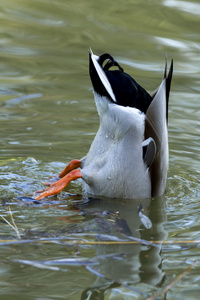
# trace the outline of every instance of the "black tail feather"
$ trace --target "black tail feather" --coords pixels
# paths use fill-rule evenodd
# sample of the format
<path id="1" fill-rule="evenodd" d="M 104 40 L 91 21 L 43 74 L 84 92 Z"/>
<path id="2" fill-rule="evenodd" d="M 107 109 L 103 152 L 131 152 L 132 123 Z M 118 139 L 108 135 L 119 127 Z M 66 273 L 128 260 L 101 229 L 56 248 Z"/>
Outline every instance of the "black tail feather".
<path id="1" fill-rule="evenodd" d="M 173 72 L 173 60 L 172 58 L 170 68 L 167 76 L 164 77 L 166 77 L 166 117 L 168 121 L 168 108 L 169 96 L 171 85 L 172 76 Z M 166 70 L 167 68 L 165 68 L 165 74 L 166 76 Z M 166 62 L 166 67 L 167 67 L 167 63 Z"/>

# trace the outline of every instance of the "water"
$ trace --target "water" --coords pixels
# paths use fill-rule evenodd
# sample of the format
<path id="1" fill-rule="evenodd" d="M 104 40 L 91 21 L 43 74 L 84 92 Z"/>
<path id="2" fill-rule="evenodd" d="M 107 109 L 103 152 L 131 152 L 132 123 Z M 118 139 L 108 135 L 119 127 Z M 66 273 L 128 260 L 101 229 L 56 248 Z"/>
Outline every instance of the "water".
<path id="1" fill-rule="evenodd" d="M 6 208 L 10 207 L 21 237 L 20 243 L 14 230 L 1 217 L 0 284 L 1 299 L 87 299 L 144 299 L 161 291 L 192 265 L 194 261 L 199 259 L 199 244 L 192 242 L 200 240 L 199 227 L 200 167 L 199 140 L 200 126 L 199 118 L 200 110 L 199 98 L 200 84 L 200 39 L 199 35 L 200 5 L 198 1 L 119 1 L 111 2 L 75 1 L 10 1 L 0 1 L 0 53 L 1 57 L 0 118 L 1 135 L 0 158 L 0 188 L 1 202 L 0 213 L 9 221 L 12 220 Z M 108 51 L 121 63 L 126 72 L 130 74 L 150 92 L 158 86 L 162 79 L 166 53 L 169 59 L 174 58 L 174 73 L 169 110 L 169 134 L 170 160 L 167 189 L 165 195 L 157 199 L 141 201 L 144 209 L 143 213 L 149 217 L 153 225 L 151 229 L 146 229 L 138 216 L 137 211 L 140 203 L 136 201 L 115 201 L 108 199 L 89 199 L 82 195 L 81 180 L 70 184 L 68 188 L 55 198 L 43 200 L 41 204 L 33 203 L 25 197 L 31 197 L 34 191 L 43 187 L 42 183 L 52 175 L 58 174 L 70 159 L 83 157 L 87 152 L 97 130 L 99 122 L 93 98 L 90 80 L 88 74 L 88 50 L 90 46 L 97 55 Z M 200 279 L 198 265 L 186 273 L 165 295 L 166 299 L 198 299 Z M 152 245 L 133 241 L 131 237 L 152 241 L 166 241 L 165 243 Z M 164 293 L 157 298 L 164 299 Z M 191 241 L 185 244 L 179 241 Z"/>

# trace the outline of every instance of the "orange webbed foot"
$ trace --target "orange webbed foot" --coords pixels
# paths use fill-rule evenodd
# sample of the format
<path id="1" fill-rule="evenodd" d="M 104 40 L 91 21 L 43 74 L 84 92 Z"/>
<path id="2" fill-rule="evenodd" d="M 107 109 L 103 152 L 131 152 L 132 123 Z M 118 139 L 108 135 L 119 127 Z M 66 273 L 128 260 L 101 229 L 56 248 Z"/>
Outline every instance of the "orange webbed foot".
<path id="1" fill-rule="evenodd" d="M 81 166 L 81 161 L 76 159 L 75 159 L 71 161 L 59 175 L 58 179 L 60 179 L 57 181 L 52 183 L 45 183 L 45 185 L 49 186 L 46 190 L 42 191 L 43 192 L 34 199 L 39 200 L 49 196 L 58 194 L 61 190 L 65 188 L 71 181 L 82 177 L 81 171 L 76 169 Z M 57 179 L 57 177 L 55 178 L 53 178 L 53 180 Z"/>
<path id="2" fill-rule="evenodd" d="M 44 198 L 52 195 L 56 195 L 62 190 L 73 180 L 75 180 L 82 177 L 81 171 L 79 169 L 77 170 L 73 170 L 67 174 L 58 181 L 52 184 L 43 192 L 34 199 L 39 200 L 40 200 Z"/>

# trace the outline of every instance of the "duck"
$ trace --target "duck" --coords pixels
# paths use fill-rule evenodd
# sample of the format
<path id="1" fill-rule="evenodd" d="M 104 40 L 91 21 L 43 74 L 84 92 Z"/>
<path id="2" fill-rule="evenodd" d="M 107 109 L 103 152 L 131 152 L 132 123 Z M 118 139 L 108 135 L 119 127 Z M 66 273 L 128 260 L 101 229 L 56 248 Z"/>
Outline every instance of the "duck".
<path id="1" fill-rule="evenodd" d="M 111 198 L 134 199 L 142 199 L 160 196 L 164 194 L 166 186 L 167 179 L 169 155 L 168 144 L 168 107 L 170 90 L 173 71 L 173 59 L 168 72 L 167 67 L 167 58 L 166 60 L 163 79 L 158 87 L 154 92 L 150 94 L 131 77 L 110 54 L 106 53 L 99 56 L 93 54 L 92 50 L 89 50 L 89 73 L 93 88 L 94 98 L 100 121 L 99 128 L 86 156 L 81 159 L 75 159 L 71 161 L 59 175 L 59 180 L 49 185 L 49 187 L 39 194 L 35 199 L 40 200 L 46 197 L 57 194 L 73 180 L 82 178 L 83 190 L 86 194 L 93 196 L 99 196 Z"/>

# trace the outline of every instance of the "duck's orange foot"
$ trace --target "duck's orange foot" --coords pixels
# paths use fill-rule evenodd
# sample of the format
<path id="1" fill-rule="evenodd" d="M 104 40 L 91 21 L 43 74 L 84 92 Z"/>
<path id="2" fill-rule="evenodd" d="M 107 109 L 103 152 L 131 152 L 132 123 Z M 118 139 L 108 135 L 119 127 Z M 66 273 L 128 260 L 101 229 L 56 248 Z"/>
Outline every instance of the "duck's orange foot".
<path id="1" fill-rule="evenodd" d="M 71 181 L 82 177 L 81 171 L 79 169 L 77 170 L 73 170 L 67 174 L 58 181 L 53 183 L 43 192 L 34 199 L 39 200 L 40 200 L 44 198 L 52 195 L 56 195 L 70 183 L 68 182 L 72 182 Z"/>
<path id="2" fill-rule="evenodd" d="M 59 178 L 61 178 L 65 176 L 67 174 L 73 170 L 78 168 L 80 167 L 82 162 L 79 160 L 75 159 L 71 161 L 70 161 L 66 167 L 64 169 L 59 175 Z"/>
<path id="3" fill-rule="evenodd" d="M 71 161 L 70 161 L 60 174 L 57 176 L 52 176 L 49 181 L 50 182 L 44 182 L 44 185 L 49 186 L 50 186 L 54 183 L 58 181 L 59 179 L 63 177 L 70 172 L 75 169 L 79 168 L 81 165 L 81 161 L 76 159 L 75 159 Z"/>
<path id="4" fill-rule="evenodd" d="M 40 193 L 36 198 L 36 200 L 40 200 L 44 198 L 49 196 L 58 194 L 63 188 L 67 186 L 69 182 L 78 178 L 82 178 L 81 171 L 76 169 L 81 166 L 81 161 L 76 159 L 75 159 L 71 161 L 59 175 L 59 177 L 55 177 L 50 180 L 50 183 L 45 183 L 45 185 L 49 186 L 46 190 L 38 191 Z M 56 182 L 53 182 L 55 181 L 56 179 Z"/>

